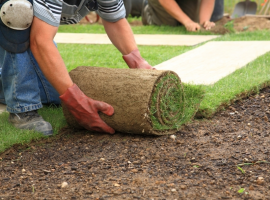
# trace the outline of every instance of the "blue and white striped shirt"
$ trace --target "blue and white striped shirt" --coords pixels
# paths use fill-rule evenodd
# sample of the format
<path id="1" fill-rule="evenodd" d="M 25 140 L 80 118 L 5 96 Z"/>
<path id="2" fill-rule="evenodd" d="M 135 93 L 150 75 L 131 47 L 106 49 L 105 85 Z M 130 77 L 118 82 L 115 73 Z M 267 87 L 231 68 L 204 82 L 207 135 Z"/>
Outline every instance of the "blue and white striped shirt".
<path id="1" fill-rule="evenodd" d="M 101 18 L 107 21 L 111 22 L 115 22 L 125 17 L 126 13 L 124 5 L 123 0 L 68 0 L 64 1 L 60 0 L 33 0 L 34 15 L 40 19 L 53 26 L 58 26 L 61 24 L 76 24 L 92 10 L 90 6 L 89 7 L 89 2 L 96 3 L 97 7 L 96 6 L 96 11 Z"/>

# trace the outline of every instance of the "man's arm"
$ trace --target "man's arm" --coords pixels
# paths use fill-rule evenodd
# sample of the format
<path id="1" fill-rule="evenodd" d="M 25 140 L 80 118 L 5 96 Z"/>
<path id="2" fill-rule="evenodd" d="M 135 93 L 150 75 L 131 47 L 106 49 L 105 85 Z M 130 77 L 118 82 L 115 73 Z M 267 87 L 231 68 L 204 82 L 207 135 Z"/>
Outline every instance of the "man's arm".
<path id="1" fill-rule="evenodd" d="M 176 2 L 175 0 L 159 0 L 159 2 L 168 13 L 178 21 L 185 26 L 188 31 L 196 31 L 200 29 L 200 25 L 197 23 L 191 20 L 182 10 Z"/>
<path id="2" fill-rule="evenodd" d="M 53 42 L 53 39 L 59 27 L 55 27 L 48 24 L 36 17 L 35 16 L 31 27 L 30 42 L 30 47 L 33 54 L 38 63 L 40 68 L 45 76 L 48 80 L 58 92 L 61 95 L 65 93 L 70 86 L 74 85 L 70 77 L 66 68 L 63 60 L 58 50 Z"/>
<path id="3" fill-rule="evenodd" d="M 211 22 L 210 23 L 210 19 L 212 15 L 214 9 L 215 1 L 216 0 L 203 0 L 201 1 L 200 12 L 200 24 L 207 30 L 208 30 L 215 26 L 215 23 Z"/>
<path id="4" fill-rule="evenodd" d="M 102 20 L 104 27 L 108 36 L 114 45 L 122 54 L 122 55 L 126 55 L 133 51 L 133 50 L 137 49 L 137 47 L 132 30 L 129 24 L 125 18 L 123 18 L 116 22 L 109 22 L 105 20 Z"/>
<path id="5" fill-rule="evenodd" d="M 123 57 L 123 58 L 129 67 L 129 68 L 134 69 L 153 69 L 141 56 L 137 46 L 135 40 L 132 30 L 129 24 L 125 18 L 124 18 L 114 22 L 109 22 L 103 19 L 103 24 L 107 34 L 110 39 L 116 48 L 122 53 Z"/>
<path id="6" fill-rule="evenodd" d="M 30 40 L 30 47 L 32 52 L 38 63 L 40 68 L 45 76 L 48 80 L 58 92 L 60 94 L 60 98 L 63 103 L 68 109 L 76 119 L 78 123 L 86 129 L 101 132 L 114 133 L 115 131 L 104 122 L 100 117 L 98 113 L 101 112 L 109 116 L 113 115 L 114 111 L 113 107 L 106 103 L 94 100 L 86 96 L 72 81 L 65 66 L 64 62 L 58 50 L 53 42 L 53 39 L 58 29 L 58 28 L 48 24 L 36 17 L 35 16 L 31 27 Z"/>

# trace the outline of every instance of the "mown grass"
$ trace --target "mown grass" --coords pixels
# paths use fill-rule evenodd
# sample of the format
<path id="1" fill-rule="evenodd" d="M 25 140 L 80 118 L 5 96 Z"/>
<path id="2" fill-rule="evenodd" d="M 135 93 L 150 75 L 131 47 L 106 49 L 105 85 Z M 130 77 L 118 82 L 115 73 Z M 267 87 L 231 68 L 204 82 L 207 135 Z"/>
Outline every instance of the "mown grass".
<path id="1" fill-rule="evenodd" d="M 132 29 L 134 34 L 180 34 L 197 35 L 198 33 L 202 35 L 212 35 L 214 34 L 208 31 L 190 32 L 186 31 L 186 29 L 182 26 L 173 27 L 167 26 L 133 26 L 131 27 Z M 106 33 L 104 28 L 102 25 L 96 24 L 91 25 L 89 24 L 84 24 L 80 25 L 64 25 L 59 28 L 58 32 L 65 33 L 85 33 L 100 34 L 104 34 Z"/>
<path id="2" fill-rule="evenodd" d="M 270 85 L 270 53 L 267 53 L 254 61 L 250 63 L 245 67 L 238 70 L 226 77 L 211 86 L 204 86 L 205 93 L 205 97 L 201 103 L 197 116 L 206 117 L 210 117 L 214 115 L 218 111 L 222 109 L 231 104 L 237 100 L 241 99 L 255 93 L 258 93 L 260 89 Z"/>
<path id="3" fill-rule="evenodd" d="M 23 144 L 28 143 L 33 140 L 37 140 L 45 137 L 41 135 L 41 134 L 34 131 L 25 130 L 21 130 L 14 127 L 9 124 L 8 119 L 8 115 L 10 115 L 7 112 L 0 114 L 0 152 L 1 152 L 10 147 L 14 144 Z M 49 107 L 45 107 L 39 110 L 39 114 L 47 121 L 51 123 L 53 127 L 54 133 L 57 134 L 62 127 L 66 125 L 66 122 L 63 116 L 62 108 Z"/>
<path id="4" fill-rule="evenodd" d="M 258 90 L 263 83 L 266 83 L 270 80 L 269 73 L 268 61 L 270 57 L 269 53 L 251 63 L 247 66 L 224 78 L 212 86 L 199 86 L 184 84 L 185 88 L 186 98 L 191 99 L 195 109 L 196 107 L 200 103 L 202 94 L 205 96 L 199 108 L 199 113 L 205 116 L 210 116 L 223 105 L 228 104 L 237 98 L 239 94 L 245 93 L 247 95 L 251 92 L 258 92 Z M 58 44 L 59 50 L 64 60 L 69 71 L 79 66 L 96 66 L 114 68 L 127 68 L 127 67 L 116 48 L 111 45 L 89 45 L 67 44 Z M 8 123 L 8 113 L 0 114 L 0 128 L 1 132 L 0 137 L 0 153 L 16 143 L 27 143 L 32 140 L 41 138 L 41 135 L 32 131 L 24 131 L 16 129 Z M 153 66 L 199 46 L 185 47 L 157 46 L 153 47 L 147 46 L 139 46 L 142 56 Z M 214 40 L 218 41 L 234 41 L 269 40 L 269 30 L 262 30 L 264 31 L 236 33 L 225 35 Z M 66 125 L 62 112 L 60 108 L 44 108 L 40 110 L 41 115 L 53 125 L 55 133 L 58 133 L 59 129 Z M 160 34 L 168 33 L 167 32 L 165 27 L 160 29 L 151 27 L 143 27 L 145 33 L 149 33 L 154 30 Z M 190 110 L 186 112 L 186 116 L 192 116 L 195 112 Z M 184 33 L 182 29 L 177 29 L 179 35 Z M 78 25 L 76 27 L 79 29 L 84 26 Z M 102 29 L 100 26 L 98 29 Z"/>

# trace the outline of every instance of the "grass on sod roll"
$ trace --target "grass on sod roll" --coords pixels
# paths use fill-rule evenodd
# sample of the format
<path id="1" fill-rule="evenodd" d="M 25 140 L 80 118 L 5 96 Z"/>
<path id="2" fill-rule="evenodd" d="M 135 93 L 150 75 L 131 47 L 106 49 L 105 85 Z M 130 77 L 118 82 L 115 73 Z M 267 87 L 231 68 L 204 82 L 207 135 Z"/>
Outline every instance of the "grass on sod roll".
<path id="1" fill-rule="evenodd" d="M 151 105 L 149 105 L 150 109 L 150 117 L 153 127 L 153 129 L 158 130 L 164 130 L 175 129 L 179 128 L 184 111 L 184 92 L 178 77 L 173 74 L 168 74 L 162 77 L 155 83 L 155 87 L 151 97 Z"/>
<path id="2" fill-rule="evenodd" d="M 204 92 L 200 86 L 194 86 L 186 84 L 181 85 L 178 76 L 172 74 L 163 77 L 159 80 L 157 82 L 152 95 L 152 101 L 150 107 L 150 117 L 154 130 L 165 130 L 178 129 L 192 118 L 198 109 L 201 102 L 203 98 Z"/>
<path id="3" fill-rule="evenodd" d="M 199 113 L 203 113 L 206 117 L 211 115 L 221 108 L 220 106 L 228 103 L 238 98 L 238 95 L 244 93 L 248 95 L 251 92 L 256 92 L 264 82 L 265 84 L 270 80 L 268 63 L 270 54 L 266 54 L 251 63 L 247 66 L 224 78 L 212 86 L 199 86 L 187 84 L 184 84 L 184 87 L 186 103 L 185 107 L 191 107 L 191 109 L 185 109 L 185 114 L 186 118 L 182 120 L 187 123 L 196 109 L 202 98 L 202 95 L 205 91 L 204 98 L 199 109 Z M 127 68 L 126 64 L 122 61 L 121 54 L 111 45 L 89 45 L 67 44 L 58 44 L 59 50 L 64 60 L 69 71 L 78 66 L 97 66 L 113 68 Z M 13 128 L 8 122 L 8 113 L 0 114 L 0 153 L 16 143 L 27 143 L 33 139 L 37 139 L 43 136 L 32 131 L 24 131 Z M 163 46 L 159 47 L 141 46 L 139 48 L 143 57 L 153 66 L 199 46 L 200 45 L 192 47 L 179 47 Z M 214 40 L 216 41 L 236 41 L 269 40 L 270 31 L 264 30 L 265 31 L 248 32 L 228 34 Z M 56 134 L 61 127 L 65 126 L 65 121 L 62 112 L 60 108 L 43 108 L 38 112 L 53 125 Z M 150 27 L 144 27 L 147 29 Z"/>

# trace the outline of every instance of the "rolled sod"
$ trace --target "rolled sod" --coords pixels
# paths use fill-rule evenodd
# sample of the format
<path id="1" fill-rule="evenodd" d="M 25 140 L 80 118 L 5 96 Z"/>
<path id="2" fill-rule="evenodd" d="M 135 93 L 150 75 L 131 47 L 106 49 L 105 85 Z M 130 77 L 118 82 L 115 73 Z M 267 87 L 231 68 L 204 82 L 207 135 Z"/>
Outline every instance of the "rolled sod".
<path id="1" fill-rule="evenodd" d="M 116 69 L 96 67 L 79 67 L 69 72 L 72 79 L 85 94 L 93 99 L 105 102 L 113 106 L 115 111 L 113 116 L 108 116 L 100 112 L 100 117 L 110 126 L 118 132 L 133 134 L 160 135 L 171 134 L 177 131 L 177 129 L 183 118 L 184 106 L 184 94 L 180 79 L 177 74 L 171 71 L 151 70 L 121 69 Z M 64 115 L 69 125 L 78 129 L 82 129 L 82 128 L 68 110 L 63 106 Z"/>

